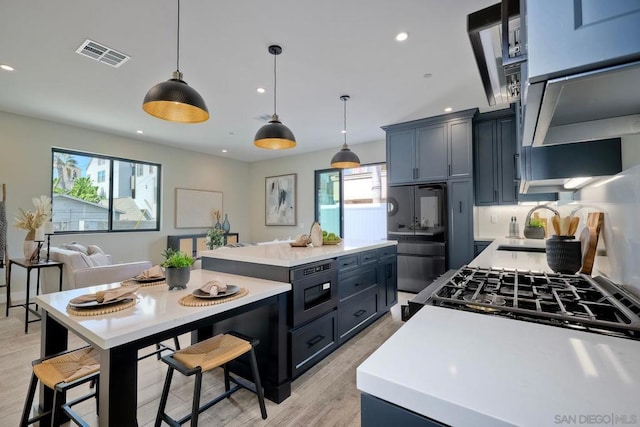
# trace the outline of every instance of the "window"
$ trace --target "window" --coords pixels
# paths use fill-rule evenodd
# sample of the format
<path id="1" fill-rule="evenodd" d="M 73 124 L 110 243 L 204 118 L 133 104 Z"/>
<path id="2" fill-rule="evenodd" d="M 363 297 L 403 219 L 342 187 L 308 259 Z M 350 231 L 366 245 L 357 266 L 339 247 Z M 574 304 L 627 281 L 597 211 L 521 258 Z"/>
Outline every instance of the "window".
<path id="1" fill-rule="evenodd" d="M 160 220 L 160 165 L 151 163 L 72 151 L 57 148 L 52 150 L 52 200 L 54 229 L 58 232 L 87 232 L 138 231 L 159 230 Z"/>
<path id="2" fill-rule="evenodd" d="M 336 169 L 319 170 L 315 172 L 315 189 L 316 193 L 315 208 L 315 218 L 320 223 L 323 230 L 335 233 L 352 241 L 366 241 L 386 239 L 386 163 L 379 163 L 344 170 Z"/>

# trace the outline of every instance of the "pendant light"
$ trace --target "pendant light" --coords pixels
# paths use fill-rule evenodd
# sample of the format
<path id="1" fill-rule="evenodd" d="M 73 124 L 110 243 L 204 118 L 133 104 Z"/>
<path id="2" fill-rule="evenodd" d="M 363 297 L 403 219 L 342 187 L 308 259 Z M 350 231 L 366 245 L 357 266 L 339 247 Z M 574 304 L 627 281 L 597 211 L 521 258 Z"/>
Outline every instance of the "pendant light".
<path id="1" fill-rule="evenodd" d="M 348 148 L 347 141 L 346 109 L 346 103 L 351 97 L 347 95 L 343 95 L 339 98 L 344 102 L 344 127 L 342 132 L 344 135 L 344 143 L 341 150 L 334 155 L 331 161 L 331 166 L 335 168 L 352 168 L 360 166 L 360 161 L 357 155 Z"/>
<path id="2" fill-rule="evenodd" d="M 277 45 L 270 45 L 267 51 L 274 56 L 274 112 L 270 121 L 259 129 L 256 134 L 254 140 L 254 145 L 260 148 L 271 149 L 288 149 L 296 146 L 295 137 L 290 129 L 280 122 L 276 111 L 276 90 L 277 86 L 276 61 L 277 55 L 281 54 L 282 48 Z"/>
<path id="3" fill-rule="evenodd" d="M 180 0 L 178 0 L 177 50 L 176 71 L 173 72 L 172 78 L 165 82 L 160 83 L 152 87 L 147 93 L 143 102 L 143 107 L 144 111 L 153 116 L 168 121 L 186 123 L 199 123 L 208 120 L 209 116 L 209 112 L 203 99 L 196 90 L 190 87 L 182 78 L 182 74 L 179 70 L 180 30 Z"/>

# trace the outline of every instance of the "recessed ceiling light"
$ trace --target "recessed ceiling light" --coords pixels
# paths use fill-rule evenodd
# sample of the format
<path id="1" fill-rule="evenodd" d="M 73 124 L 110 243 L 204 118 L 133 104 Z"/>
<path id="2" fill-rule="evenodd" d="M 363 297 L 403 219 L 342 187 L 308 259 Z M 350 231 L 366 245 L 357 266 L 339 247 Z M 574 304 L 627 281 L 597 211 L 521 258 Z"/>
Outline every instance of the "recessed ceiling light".
<path id="1" fill-rule="evenodd" d="M 348 132 L 345 130 L 341 130 L 342 135 L 343 134 L 346 134 Z"/>
<path id="2" fill-rule="evenodd" d="M 10 66 L 5 64 L 1 64 L 0 67 L 2 69 L 6 71 L 14 71 L 14 68 Z"/>
<path id="3" fill-rule="evenodd" d="M 137 130 L 136 133 L 141 134 L 145 133 L 141 130 Z"/>
<path id="4" fill-rule="evenodd" d="M 223 149 L 221 150 L 223 153 L 227 153 L 229 151 L 227 149 Z"/>
<path id="5" fill-rule="evenodd" d="M 261 94 L 263 94 L 267 91 L 264 88 L 260 87 L 258 89 L 257 87 L 257 92 Z"/>
<path id="6" fill-rule="evenodd" d="M 446 112 L 450 112 L 452 111 L 452 107 L 447 107 L 443 110 Z"/>
<path id="7" fill-rule="evenodd" d="M 396 35 L 395 39 L 400 42 L 404 41 L 408 39 L 408 33 L 404 32 L 401 32 Z"/>

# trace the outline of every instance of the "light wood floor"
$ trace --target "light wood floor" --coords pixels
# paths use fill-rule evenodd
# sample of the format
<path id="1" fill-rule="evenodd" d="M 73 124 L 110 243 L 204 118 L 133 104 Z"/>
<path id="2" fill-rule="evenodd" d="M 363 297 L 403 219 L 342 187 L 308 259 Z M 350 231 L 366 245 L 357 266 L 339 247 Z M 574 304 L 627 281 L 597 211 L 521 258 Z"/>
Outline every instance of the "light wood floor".
<path id="1" fill-rule="evenodd" d="M 356 368 L 403 324 L 400 319 L 400 306 L 413 294 L 399 293 L 399 304 L 393 307 L 392 313 L 384 316 L 294 381 L 291 396 L 279 405 L 267 400 L 268 420 L 261 420 L 256 396 L 245 390 L 240 390 L 229 399 L 218 404 L 201 414 L 200 426 L 360 426 L 360 409 L 359 392 L 356 388 Z M 24 309 L 12 308 L 9 317 L 0 316 L 0 426 L 18 426 L 31 372 L 31 361 L 39 357 L 40 339 L 40 322 L 30 324 L 29 333 L 24 335 Z M 140 362 L 138 388 L 138 421 L 141 426 L 153 426 L 166 370 L 165 364 L 152 357 Z M 168 413 L 177 418 L 190 411 L 190 401 L 193 391 L 192 380 L 175 373 L 167 406 Z M 224 387 L 219 370 L 206 374 L 203 380 L 202 401 L 220 393 Z M 95 401 L 92 399 L 74 407 L 92 426 L 97 424 Z M 69 347 L 79 347 L 84 343 L 76 337 L 70 337 Z M 188 346 L 188 336 L 181 336 L 181 343 Z M 0 305 L 0 312 L 4 313 L 4 305 Z"/>

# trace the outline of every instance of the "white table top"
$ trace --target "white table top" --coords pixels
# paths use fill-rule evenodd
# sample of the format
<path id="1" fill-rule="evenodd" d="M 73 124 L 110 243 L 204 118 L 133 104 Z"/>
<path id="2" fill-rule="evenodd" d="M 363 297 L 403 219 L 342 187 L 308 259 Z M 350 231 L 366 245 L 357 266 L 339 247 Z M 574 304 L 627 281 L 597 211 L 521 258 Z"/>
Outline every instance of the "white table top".
<path id="1" fill-rule="evenodd" d="M 455 426 L 516 426 L 588 425 L 585 416 L 625 417 L 628 424 L 640 423 L 640 342 L 486 315 L 433 306 L 425 306 L 357 368 L 357 389 L 438 421 Z M 596 424 L 613 425 L 605 417 Z M 617 425 L 623 425 L 620 417 Z"/>
<path id="2" fill-rule="evenodd" d="M 113 313 L 96 316 L 74 316 L 65 311 L 69 300 L 80 295 L 120 286 L 119 283 L 76 289 L 55 293 L 38 295 L 35 300 L 54 318 L 69 329 L 77 332 L 95 345 L 103 349 L 107 349 L 181 325 L 220 313 L 291 290 L 291 284 L 204 270 L 192 270 L 189 282 L 186 289 L 169 291 L 167 285 L 160 285 L 141 287 L 137 290 L 138 302 L 134 307 Z M 225 303 L 200 307 L 190 307 L 179 305 L 178 300 L 213 278 L 218 278 L 230 284 L 238 285 L 245 288 L 249 291 L 248 295 Z"/>
<path id="3" fill-rule="evenodd" d="M 553 272 L 546 262 L 546 253 L 538 252 L 525 252 L 498 250 L 497 248 L 502 245 L 512 247 L 525 247 L 544 248 L 546 244 L 546 240 L 542 239 L 521 239 L 495 238 L 492 243 L 471 262 L 468 265 L 472 267 L 497 268 L 527 270 L 539 272 Z"/>
<path id="4" fill-rule="evenodd" d="M 293 267 L 313 262 L 373 249 L 396 245 L 396 241 L 385 240 L 366 242 L 350 242 L 345 240 L 340 245 L 323 245 L 319 247 L 291 247 L 289 243 L 279 243 L 229 248 L 225 247 L 213 250 L 201 251 L 200 256 L 235 261 L 287 267 Z"/>

